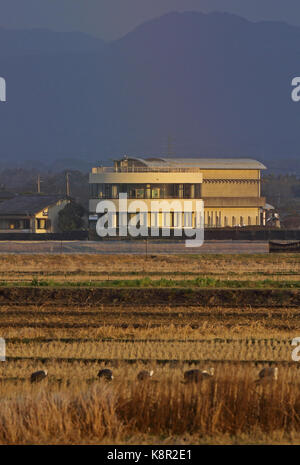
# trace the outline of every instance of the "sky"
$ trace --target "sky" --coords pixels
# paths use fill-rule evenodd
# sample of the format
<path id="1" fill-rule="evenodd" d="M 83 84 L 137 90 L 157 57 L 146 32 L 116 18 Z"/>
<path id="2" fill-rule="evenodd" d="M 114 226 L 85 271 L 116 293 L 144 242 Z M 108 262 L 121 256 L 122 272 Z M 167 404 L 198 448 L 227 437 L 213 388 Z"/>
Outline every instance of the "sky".
<path id="1" fill-rule="evenodd" d="M 108 41 L 121 37 L 140 24 L 146 21 L 172 11 L 198 11 L 206 13 L 216 11 L 220 11 L 234 13 L 253 21 L 270 20 L 283 21 L 300 26 L 300 0 L 295 0 L 0 0 L 0 27 L 19 29 L 38 28 L 48 28 L 55 31 L 79 31 L 88 33 Z"/>

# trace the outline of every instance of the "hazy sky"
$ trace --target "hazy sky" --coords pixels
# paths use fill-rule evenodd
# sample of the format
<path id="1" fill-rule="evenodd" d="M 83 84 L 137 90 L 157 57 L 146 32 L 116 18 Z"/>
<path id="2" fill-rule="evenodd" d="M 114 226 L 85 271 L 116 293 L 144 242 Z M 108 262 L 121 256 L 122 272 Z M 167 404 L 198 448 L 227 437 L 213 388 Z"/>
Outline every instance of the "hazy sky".
<path id="1" fill-rule="evenodd" d="M 149 19 L 159 16 L 170 11 L 186 11 L 190 10 L 206 12 L 217 11 L 225 11 L 238 14 L 255 21 L 260 20 L 278 20 L 300 25 L 300 0 L 295 0 L 0 0 L 0 25 L 9 28 L 28 28 L 45 27 L 59 31 L 78 31 L 87 32 L 107 40 L 115 39 L 125 34 L 139 24 Z"/>
<path id="2" fill-rule="evenodd" d="M 295 0 L 0 0 L 0 25 L 4 27 L 15 28 L 47 27 L 53 30 L 64 31 L 76 30 L 93 34 L 108 40 L 117 38 L 125 34 L 142 22 L 171 11 L 186 11 L 190 10 L 206 12 L 217 11 L 225 11 L 235 13 L 253 20 L 278 20 L 300 25 L 300 0 Z"/>

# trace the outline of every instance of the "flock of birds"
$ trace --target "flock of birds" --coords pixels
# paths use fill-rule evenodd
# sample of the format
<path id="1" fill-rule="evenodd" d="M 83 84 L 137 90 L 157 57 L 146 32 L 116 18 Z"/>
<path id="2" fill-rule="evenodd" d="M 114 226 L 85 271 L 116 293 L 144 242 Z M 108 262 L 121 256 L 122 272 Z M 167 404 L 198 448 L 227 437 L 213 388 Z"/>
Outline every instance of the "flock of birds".
<path id="1" fill-rule="evenodd" d="M 214 374 L 214 368 L 211 368 L 207 370 L 192 369 L 184 372 L 184 384 L 193 383 L 199 383 L 208 378 L 213 378 Z M 266 367 L 261 370 L 258 375 L 258 379 L 254 382 L 258 385 L 263 385 L 278 380 L 278 367 Z M 40 370 L 31 374 L 31 383 L 35 383 L 40 382 L 45 379 L 48 375 L 47 370 Z M 103 379 L 107 381 L 111 381 L 114 379 L 112 370 L 108 369 L 101 369 L 98 373 L 98 378 Z M 145 381 L 150 379 L 153 375 L 155 371 L 141 370 L 137 375 L 137 381 Z"/>

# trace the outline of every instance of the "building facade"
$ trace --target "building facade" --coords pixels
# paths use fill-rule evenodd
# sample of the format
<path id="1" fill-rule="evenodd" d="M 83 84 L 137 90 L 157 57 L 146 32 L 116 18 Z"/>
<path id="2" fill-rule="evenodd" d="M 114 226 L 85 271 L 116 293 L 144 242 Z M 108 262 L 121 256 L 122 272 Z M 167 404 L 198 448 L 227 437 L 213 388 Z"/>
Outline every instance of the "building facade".
<path id="1" fill-rule="evenodd" d="M 176 212 L 171 212 L 171 218 L 167 218 L 162 209 L 155 218 L 149 212 L 144 220 L 148 227 L 155 226 L 162 228 L 169 226 L 174 229 L 180 224 L 186 226 L 186 220 L 191 227 L 195 227 L 195 202 L 200 199 L 204 201 L 204 224 L 206 228 L 223 227 L 263 226 L 265 222 L 264 216 L 265 198 L 261 197 L 261 170 L 267 168 L 258 161 L 250 159 L 199 159 L 139 158 L 126 157 L 115 161 L 113 167 L 101 167 L 93 168 L 89 178 L 90 188 L 90 228 L 93 230 L 97 221 L 96 207 L 100 200 L 107 199 L 115 203 L 117 210 L 119 194 L 127 193 L 128 202 L 140 199 L 150 204 L 153 199 L 183 202 L 188 199 L 192 202 L 192 215 L 188 220 L 183 218 L 179 221 L 176 217 Z M 119 220 L 117 212 L 115 223 L 118 228 Z"/>

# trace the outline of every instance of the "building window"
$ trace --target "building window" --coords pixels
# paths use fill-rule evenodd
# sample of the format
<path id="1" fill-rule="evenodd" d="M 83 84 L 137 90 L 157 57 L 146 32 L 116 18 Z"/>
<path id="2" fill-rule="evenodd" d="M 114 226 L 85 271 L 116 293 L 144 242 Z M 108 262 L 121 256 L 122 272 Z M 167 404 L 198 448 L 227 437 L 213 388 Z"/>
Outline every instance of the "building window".
<path id="1" fill-rule="evenodd" d="M 241 227 L 244 226 L 244 220 L 242 216 L 240 218 L 240 225 Z"/>
<path id="2" fill-rule="evenodd" d="M 251 218 L 252 217 L 248 216 L 248 225 L 251 226 Z"/>
<path id="3" fill-rule="evenodd" d="M 29 220 L 11 220 L 8 225 L 8 229 L 15 230 L 30 229 L 30 224 Z"/>
<path id="4" fill-rule="evenodd" d="M 144 189 L 136 189 L 135 192 L 136 198 L 138 198 L 143 199 L 144 197 L 145 192 Z"/>
<path id="5" fill-rule="evenodd" d="M 48 224 L 47 220 L 43 219 L 37 219 L 37 229 L 41 229 L 46 230 L 48 226 Z"/>
<path id="6" fill-rule="evenodd" d="M 167 212 L 164 212 L 163 215 L 163 227 L 168 228 L 172 227 L 171 226 L 171 213 Z"/>
<path id="7" fill-rule="evenodd" d="M 143 226 L 148 227 L 148 214 L 145 212 L 141 212 L 140 215 L 140 225 Z"/>
<path id="8" fill-rule="evenodd" d="M 193 224 L 192 223 L 193 216 L 192 218 L 192 212 L 184 212 L 184 227 L 192 228 Z"/>
<path id="9" fill-rule="evenodd" d="M 226 215 L 224 218 L 224 227 L 227 227 L 228 225 L 228 219 Z"/>
<path id="10" fill-rule="evenodd" d="M 201 184 L 196 184 L 195 187 L 195 194 L 194 198 L 200 199 L 201 197 Z"/>
<path id="11" fill-rule="evenodd" d="M 233 227 L 236 226 L 236 219 L 233 215 L 232 220 L 232 225 Z"/>
<path id="12" fill-rule="evenodd" d="M 183 197 L 186 198 L 192 198 L 191 185 L 189 184 L 184 184 L 183 187 Z M 194 195 L 193 196 L 194 198 Z"/>
<path id="13" fill-rule="evenodd" d="M 155 199 L 160 197 L 160 189 L 158 188 L 153 188 L 152 191 L 152 198 L 156 198 Z"/>
<path id="14" fill-rule="evenodd" d="M 120 184 L 119 187 L 119 193 L 127 193 L 127 184 Z"/>
<path id="15" fill-rule="evenodd" d="M 181 228 L 182 226 L 182 213 L 176 212 L 174 214 L 174 227 L 177 228 Z"/>
<path id="16" fill-rule="evenodd" d="M 104 184 L 104 185 L 105 198 L 107 199 L 111 198 L 111 185 L 109 184 Z"/>
<path id="17" fill-rule="evenodd" d="M 159 226 L 158 223 L 158 212 L 151 212 L 151 226 L 157 228 Z"/>

